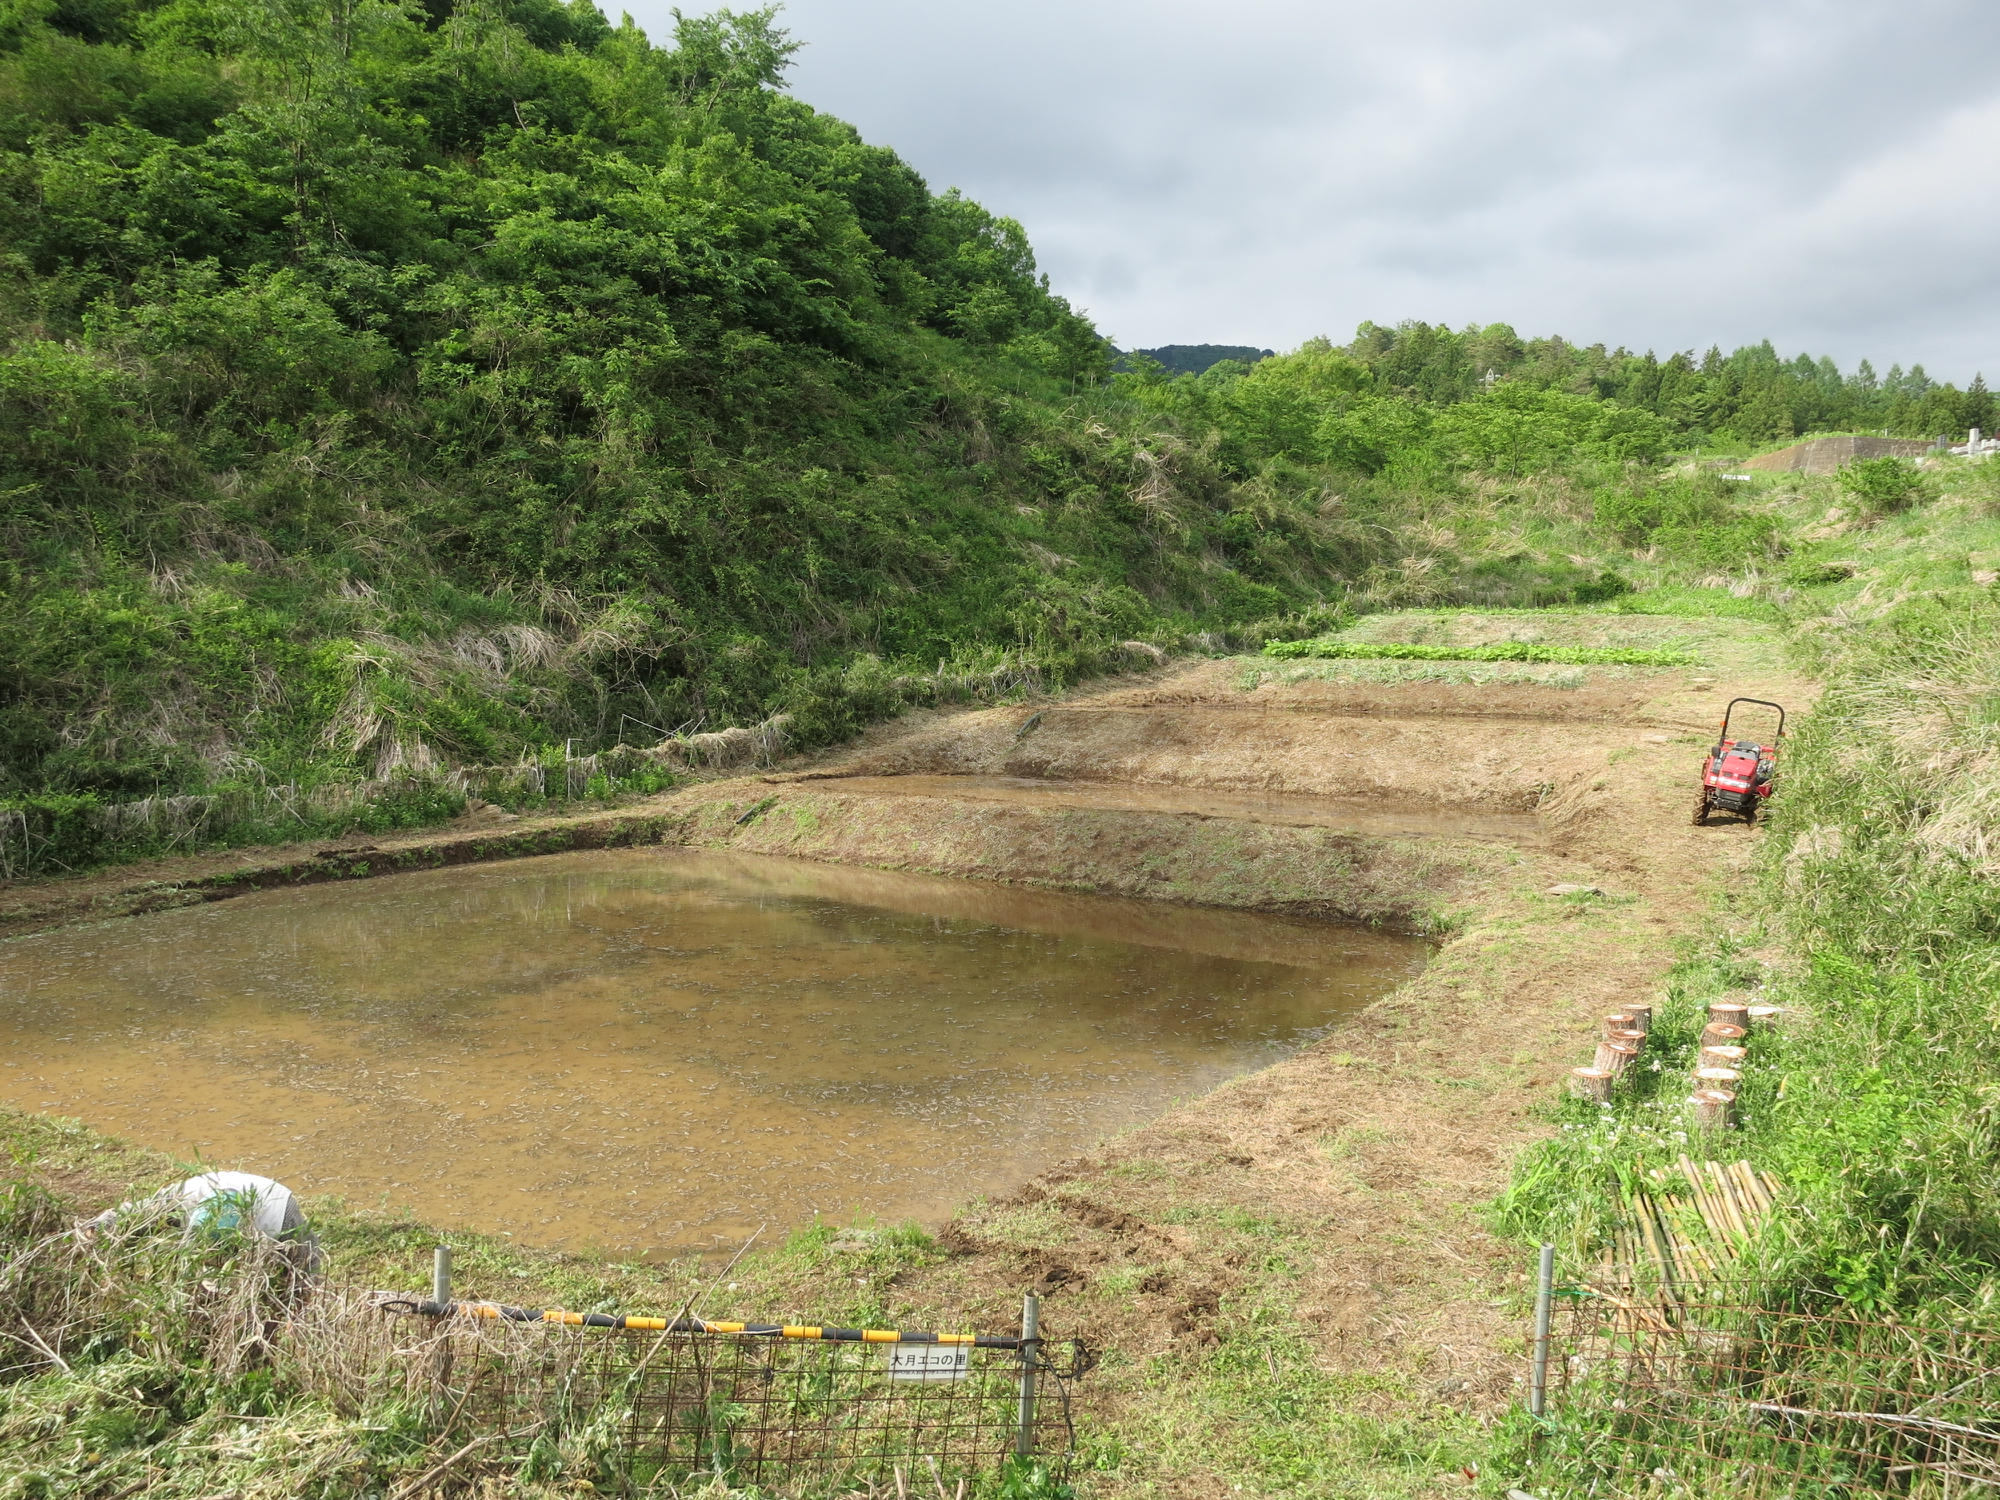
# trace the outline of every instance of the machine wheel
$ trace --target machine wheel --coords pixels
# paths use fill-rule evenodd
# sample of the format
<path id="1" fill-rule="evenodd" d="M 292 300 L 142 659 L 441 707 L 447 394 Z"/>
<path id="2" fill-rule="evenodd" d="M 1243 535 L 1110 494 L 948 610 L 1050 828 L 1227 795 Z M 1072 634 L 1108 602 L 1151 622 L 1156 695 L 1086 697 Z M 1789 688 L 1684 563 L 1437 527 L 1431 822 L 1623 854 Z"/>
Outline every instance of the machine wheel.
<path id="1" fill-rule="evenodd" d="M 1691 820 L 1693 825 L 1699 827 L 1706 826 L 1710 805 L 1708 794 L 1704 791 L 1698 798 L 1696 807 Z"/>
<path id="2" fill-rule="evenodd" d="M 1747 800 L 1742 811 L 1742 816 L 1746 825 L 1754 826 L 1757 812 L 1757 799 L 1753 796 Z"/>

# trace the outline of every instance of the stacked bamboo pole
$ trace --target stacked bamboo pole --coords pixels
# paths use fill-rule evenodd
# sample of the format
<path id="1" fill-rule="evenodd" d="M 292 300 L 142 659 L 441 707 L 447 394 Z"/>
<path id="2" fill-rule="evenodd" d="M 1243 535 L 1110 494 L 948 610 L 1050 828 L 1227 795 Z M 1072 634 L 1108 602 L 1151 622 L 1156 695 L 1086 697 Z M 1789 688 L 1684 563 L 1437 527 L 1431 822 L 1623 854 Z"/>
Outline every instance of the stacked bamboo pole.
<path id="1" fill-rule="evenodd" d="M 1763 1220 L 1773 1212 L 1780 1192 L 1776 1180 L 1744 1161 L 1695 1163 L 1683 1155 L 1673 1169 L 1650 1172 L 1651 1185 L 1634 1188 L 1628 1200 L 1626 1221 L 1614 1231 L 1600 1271 L 1605 1283 L 1630 1290 L 1636 1283 L 1658 1281 L 1668 1297 L 1725 1276 L 1760 1231 Z"/>

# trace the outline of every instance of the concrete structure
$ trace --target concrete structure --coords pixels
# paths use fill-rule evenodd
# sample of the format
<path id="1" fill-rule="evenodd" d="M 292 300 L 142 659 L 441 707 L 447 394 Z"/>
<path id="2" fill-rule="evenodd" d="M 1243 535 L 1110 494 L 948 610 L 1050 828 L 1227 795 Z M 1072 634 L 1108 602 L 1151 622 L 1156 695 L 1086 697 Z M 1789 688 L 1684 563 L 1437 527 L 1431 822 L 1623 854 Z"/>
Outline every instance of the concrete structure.
<path id="1" fill-rule="evenodd" d="M 1895 439 L 1864 436 L 1842 435 L 1814 439 L 1744 461 L 1736 466 L 1740 470 L 1771 472 L 1800 472 L 1819 475 L 1831 474 L 1853 460 L 1891 456 L 1913 458 L 1932 452 L 1938 445 L 1930 439 Z"/>

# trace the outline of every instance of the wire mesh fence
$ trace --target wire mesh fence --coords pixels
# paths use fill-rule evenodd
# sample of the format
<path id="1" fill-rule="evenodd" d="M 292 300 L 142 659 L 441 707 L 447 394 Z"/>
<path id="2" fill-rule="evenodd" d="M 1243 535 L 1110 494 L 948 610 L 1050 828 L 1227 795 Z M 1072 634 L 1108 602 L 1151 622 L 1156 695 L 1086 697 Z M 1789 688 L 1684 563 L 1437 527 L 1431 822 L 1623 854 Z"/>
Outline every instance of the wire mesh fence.
<path id="1" fill-rule="evenodd" d="M 1548 1400 L 1526 1488 L 1538 1496 L 1782 1496 L 1794 1500 L 1871 1495 L 1955 1497 L 2000 1495 L 2000 1335 L 1953 1326 L 1925 1326 L 1863 1315 L 1836 1301 L 1739 1280 L 1675 1284 L 1631 1280 L 1616 1289 L 1587 1284 L 1558 1289 Z"/>
<path id="2" fill-rule="evenodd" d="M 421 1410 L 439 1438 L 477 1446 L 481 1462 L 531 1459 L 537 1444 L 591 1450 L 617 1472 L 646 1479 L 710 1474 L 784 1494 L 840 1493 L 901 1475 L 972 1492 L 1022 1444 L 1024 1359 L 1018 1338 L 963 1342 L 837 1342 L 755 1333 L 583 1326 L 553 1321 L 430 1315 L 366 1292 L 324 1294 L 282 1340 L 282 1358 L 303 1385 L 356 1402 L 387 1399 Z M 1038 1458 L 1059 1469 L 1071 1447 L 1070 1381 L 1089 1363 L 1080 1348 L 1056 1347 L 1034 1356 L 1027 1444 Z"/>

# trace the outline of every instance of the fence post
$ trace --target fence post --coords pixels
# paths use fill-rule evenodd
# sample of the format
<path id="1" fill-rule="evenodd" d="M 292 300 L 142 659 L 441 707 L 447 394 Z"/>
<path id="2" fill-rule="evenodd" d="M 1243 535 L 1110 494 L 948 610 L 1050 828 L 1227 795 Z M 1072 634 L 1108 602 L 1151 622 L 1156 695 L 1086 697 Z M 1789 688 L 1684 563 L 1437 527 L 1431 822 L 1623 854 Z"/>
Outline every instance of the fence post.
<path id="1" fill-rule="evenodd" d="M 1017 1455 L 1027 1457 L 1033 1454 L 1037 1375 L 1039 1362 L 1039 1298 L 1031 1293 L 1024 1297 L 1020 1354 L 1021 1363 L 1019 1405 L 1019 1423 L 1016 1448 Z"/>
<path id="2" fill-rule="evenodd" d="M 1535 1327 L 1529 1401 L 1529 1413 L 1536 1418 L 1543 1416 L 1546 1398 L 1555 1248 L 1552 1243 L 1544 1243 L 1540 1249 L 1535 1314 Z"/>
<path id="3" fill-rule="evenodd" d="M 441 1311 L 450 1304 L 452 1295 L 451 1275 L 452 1265 L 452 1251 L 447 1245 L 440 1245 L 435 1248 L 433 1272 L 432 1299 L 439 1307 Z"/>

